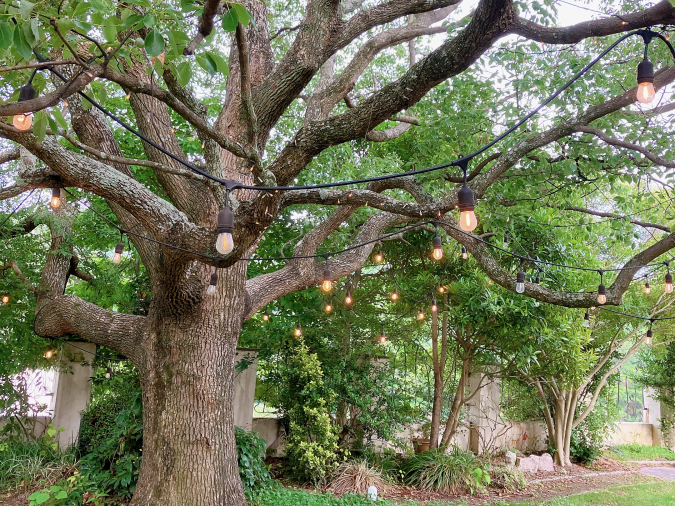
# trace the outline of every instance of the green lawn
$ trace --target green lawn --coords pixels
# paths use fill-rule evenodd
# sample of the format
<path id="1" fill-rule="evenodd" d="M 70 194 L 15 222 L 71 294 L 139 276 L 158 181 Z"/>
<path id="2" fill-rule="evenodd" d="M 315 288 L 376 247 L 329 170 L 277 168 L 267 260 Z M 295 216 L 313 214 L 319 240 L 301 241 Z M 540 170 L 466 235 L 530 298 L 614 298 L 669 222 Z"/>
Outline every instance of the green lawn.
<path id="1" fill-rule="evenodd" d="M 503 501 L 492 503 L 492 506 L 660 506 L 675 506 L 675 483 L 665 482 L 660 482 L 631 486 L 618 486 L 599 491 L 541 502 L 512 503 Z M 366 506 L 374 504 L 362 498 L 351 496 L 346 496 L 339 498 L 323 494 L 280 488 L 265 491 L 258 500 L 252 503 L 257 506 Z M 466 502 L 442 503 L 437 502 L 424 504 L 406 502 L 399 506 L 464 506 Z M 382 506 L 398 506 L 400 505 L 387 501 L 377 501 Z"/>
<path id="2" fill-rule="evenodd" d="M 675 460 L 675 452 L 667 448 L 650 446 L 633 443 L 631 444 L 621 445 L 614 447 L 610 450 L 610 456 L 613 458 L 623 460 L 652 460 L 664 458 L 668 460 Z"/>

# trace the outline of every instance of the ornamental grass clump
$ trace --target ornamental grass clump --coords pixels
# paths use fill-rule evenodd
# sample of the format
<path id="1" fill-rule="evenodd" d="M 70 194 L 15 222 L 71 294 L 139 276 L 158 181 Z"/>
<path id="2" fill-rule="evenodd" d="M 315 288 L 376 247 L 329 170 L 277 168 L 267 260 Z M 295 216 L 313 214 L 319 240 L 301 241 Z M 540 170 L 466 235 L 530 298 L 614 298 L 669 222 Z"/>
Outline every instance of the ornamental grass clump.
<path id="1" fill-rule="evenodd" d="M 456 446 L 449 450 L 445 449 L 431 450 L 418 454 L 410 458 L 403 464 L 404 478 L 404 483 L 426 490 L 431 490 L 446 493 L 457 493 L 465 491 L 473 493 L 480 491 L 486 486 L 490 484 L 490 476 L 485 465 L 472 453 L 463 451 Z"/>
<path id="2" fill-rule="evenodd" d="M 369 464 L 366 459 L 345 462 L 341 464 L 334 474 L 334 477 L 328 489 L 337 495 L 342 495 L 347 493 L 362 494 L 366 494 L 370 486 L 375 486 L 380 494 L 385 493 L 393 487 L 386 480 L 379 469 Z"/>

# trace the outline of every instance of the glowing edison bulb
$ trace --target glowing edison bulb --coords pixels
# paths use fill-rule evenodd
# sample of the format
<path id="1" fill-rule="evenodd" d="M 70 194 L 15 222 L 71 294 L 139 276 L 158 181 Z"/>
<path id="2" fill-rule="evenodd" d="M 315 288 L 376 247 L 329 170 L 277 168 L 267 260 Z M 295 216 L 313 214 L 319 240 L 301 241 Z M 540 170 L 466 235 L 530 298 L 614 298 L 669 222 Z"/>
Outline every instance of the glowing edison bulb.
<path id="1" fill-rule="evenodd" d="M 398 293 L 396 289 L 394 289 L 394 290 L 391 294 L 391 300 L 395 302 L 396 301 L 397 301 L 399 297 Z"/>
<path id="2" fill-rule="evenodd" d="M 468 253 L 465 247 L 463 245 L 461 250 L 462 254 L 462 258 L 465 260 L 468 259 Z"/>
<path id="3" fill-rule="evenodd" d="M 345 302 L 347 305 L 351 305 L 353 301 L 353 300 L 349 291 L 346 294 L 345 298 Z"/>
<path id="4" fill-rule="evenodd" d="M 423 320 L 425 316 L 423 311 L 421 310 L 420 310 L 417 316 L 417 318 L 419 321 Z"/>
<path id="5" fill-rule="evenodd" d="M 460 215 L 460 228 L 466 232 L 470 232 L 476 229 L 478 223 L 477 218 L 473 210 L 469 210 L 465 211 L 462 211 Z"/>
<path id="6" fill-rule="evenodd" d="M 442 285 L 440 285 L 438 289 L 439 293 L 443 294 L 444 292 L 445 294 L 445 287 Z"/>
<path id="7" fill-rule="evenodd" d="M 24 131 L 28 130 L 31 128 L 33 120 L 32 114 L 19 114 L 14 116 L 12 122 L 13 126 L 19 130 Z"/>
<path id="8" fill-rule="evenodd" d="M 384 330 L 380 333 L 379 342 L 383 344 L 387 342 L 387 339 Z"/>
<path id="9" fill-rule="evenodd" d="M 1 300 L 4 305 L 8 304 L 10 300 L 10 298 L 8 294 L 6 294 L 2 296 Z"/>
<path id="10" fill-rule="evenodd" d="M 435 300 L 434 300 L 431 307 L 432 312 L 436 313 L 438 309 L 437 305 Z"/>
<path id="11" fill-rule="evenodd" d="M 324 279 L 324 280 L 322 283 L 322 290 L 325 292 L 330 292 L 332 289 L 332 282 L 328 279 Z"/>
<path id="12" fill-rule="evenodd" d="M 61 195 L 60 188 L 54 188 L 52 191 L 52 196 L 50 202 L 50 206 L 55 209 L 60 207 L 61 205 Z"/>
<path id="13" fill-rule="evenodd" d="M 332 312 L 333 308 L 332 300 L 326 304 L 325 309 L 326 313 L 328 313 Z"/>
<path id="14" fill-rule="evenodd" d="M 105 377 L 106 379 L 110 379 L 112 374 L 112 372 L 110 368 L 108 367 L 106 370 Z"/>
<path id="15" fill-rule="evenodd" d="M 294 335 L 297 337 L 301 337 L 302 335 L 302 331 L 300 323 L 298 323 L 294 332 Z"/>
<path id="16" fill-rule="evenodd" d="M 598 296 L 597 300 L 599 304 L 605 304 L 607 299 L 605 294 L 598 294 Z"/>
<path id="17" fill-rule="evenodd" d="M 220 254 L 225 255 L 231 253 L 234 248 L 234 243 L 232 235 L 234 228 L 234 216 L 229 207 L 225 207 L 218 215 L 217 220 L 217 229 L 218 235 L 216 243 L 216 249 Z"/>
<path id="18" fill-rule="evenodd" d="M 649 82 L 639 83 L 637 94 L 637 100 L 641 103 L 647 104 L 652 102 L 654 100 L 656 93 L 653 83 Z"/>
<path id="19" fill-rule="evenodd" d="M 267 309 L 263 314 L 263 320 L 265 321 L 269 321 L 270 317 L 269 312 L 268 314 Z"/>
<path id="20" fill-rule="evenodd" d="M 52 350 L 47 350 L 44 355 L 45 358 L 49 360 L 53 357 L 54 353 L 54 351 Z"/>
<path id="21" fill-rule="evenodd" d="M 645 284 L 644 291 L 645 294 L 649 294 L 651 293 L 651 289 L 648 280 Z"/>
<path id="22" fill-rule="evenodd" d="M 665 277 L 665 292 L 668 293 L 673 293 L 673 282 L 672 275 L 668 272 Z"/>
<path id="23" fill-rule="evenodd" d="M 120 241 L 116 246 L 113 257 L 113 260 L 112 260 L 114 264 L 119 264 L 121 261 L 123 250 L 123 243 Z"/>
<path id="24" fill-rule="evenodd" d="M 436 235 L 434 238 L 433 243 L 433 249 L 432 256 L 435 260 L 440 261 L 443 257 L 443 249 L 441 240 L 440 236 Z"/>
<path id="25" fill-rule="evenodd" d="M 651 345 L 652 343 L 653 333 L 651 325 L 645 336 L 645 344 L 647 345 Z"/>
<path id="26" fill-rule="evenodd" d="M 374 261 L 377 263 L 381 263 L 384 259 L 384 256 L 380 249 L 378 249 L 378 251 L 374 257 Z"/>

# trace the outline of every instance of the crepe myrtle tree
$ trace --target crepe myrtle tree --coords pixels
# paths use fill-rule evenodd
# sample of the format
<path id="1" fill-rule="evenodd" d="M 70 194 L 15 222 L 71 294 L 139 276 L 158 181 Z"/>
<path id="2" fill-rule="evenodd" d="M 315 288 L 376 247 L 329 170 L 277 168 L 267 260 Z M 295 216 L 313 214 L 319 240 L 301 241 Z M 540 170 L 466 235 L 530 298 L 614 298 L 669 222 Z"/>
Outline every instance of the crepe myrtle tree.
<path id="1" fill-rule="evenodd" d="M 242 505 L 246 502 L 238 474 L 232 412 L 235 351 L 243 323 L 276 298 L 321 283 L 323 263 L 311 258 L 290 260 L 277 270 L 247 279 L 247 263 L 236 259 L 253 255 L 266 229 L 288 206 L 311 205 L 332 206 L 335 210 L 295 245 L 295 255 L 312 255 L 363 205 L 373 211 L 352 237 L 353 245 L 373 239 L 396 226 L 426 219 L 456 220 L 457 187 L 438 195 L 412 177 L 383 181 L 360 188 L 282 192 L 233 191 L 228 200 L 234 215 L 234 251 L 223 257 L 216 252 L 216 217 L 226 204 L 226 189 L 191 171 L 145 141 L 140 155 L 129 159 L 105 116 L 76 93 L 102 83 L 128 96 L 129 121 L 145 136 L 177 157 L 185 158 L 171 119 L 188 123 L 203 145 L 198 162 L 212 176 L 251 184 L 288 185 L 311 169 L 311 162 L 327 149 L 362 138 L 377 142 L 395 139 L 419 121 L 406 113 L 439 84 L 461 75 L 505 36 L 518 36 L 542 44 L 569 45 L 634 29 L 675 23 L 675 7 L 667 0 L 646 9 L 561 28 L 539 25 L 520 4 L 507 0 L 481 0 L 469 17 L 454 25 L 442 26 L 461 0 L 296 0 L 283 9 L 274 3 L 252 0 L 239 4 L 209 0 L 200 5 L 187 1 L 110 3 L 105 0 L 28 3 L 2 4 L 1 39 L 5 85 L 17 90 L 26 82 L 26 70 L 51 71 L 33 57 L 32 47 L 68 80 L 44 78 L 36 96 L 0 104 L 0 117 L 35 114 L 32 129 L 18 130 L 9 121 L 0 123 L 0 134 L 11 147 L 1 161 L 16 160 L 11 180 L 0 191 L 0 199 L 19 199 L 35 188 L 64 187 L 103 199 L 132 243 L 149 276 L 153 298 L 146 317 L 111 311 L 66 292 L 71 275 L 87 279 L 72 251 L 73 224 L 83 207 L 70 203 L 62 190 L 62 205 L 52 212 L 61 224 L 50 228 L 52 240 L 38 280 L 24 275 L 27 258 L 8 258 L 3 264 L 7 276 L 14 276 L 34 293 L 36 334 L 50 339 L 76 335 L 127 356 L 140 371 L 144 410 L 144 457 L 132 505 Z M 530 153 L 550 147 L 635 103 L 636 88 L 596 101 L 543 129 L 539 128 L 522 135 L 471 173 L 467 182 L 479 199 Z M 349 96 L 379 54 L 402 43 L 410 45 L 410 65 L 368 94 Z M 515 280 L 482 243 L 450 226 L 445 232 L 464 245 L 492 281 L 515 291 Z M 210 73 L 228 73 L 224 97 L 212 118 L 213 102 L 197 99 L 200 86 L 189 82 L 194 62 Z M 525 295 L 570 308 L 597 305 L 594 294 L 564 292 L 526 282 Z M 330 258 L 332 276 L 337 279 L 358 270 L 372 251 L 372 244 Z M 627 260 L 627 267 L 648 263 L 675 246 L 675 234 L 669 232 Z M 636 271 L 629 269 L 618 274 L 607 290 L 607 304 L 618 305 Z M 291 108 L 305 110 L 294 131 L 279 140 L 275 133 Z M 447 39 L 423 56 L 414 50 L 420 37 L 447 32 Z M 675 79 L 674 67 L 658 71 L 653 85 L 658 91 Z M 157 184 L 142 182 L 131 167 L 152 170 Z M 214 267 L 219 269 L 220 281 L 213 296 L 205 295 Z M 274 13 L 292 22 L 273 33 Z M 600 130 L 597 137 L 604 142 L 624 142 Z M 67 120 L 53 106 L 68 101 Z M 13 228 L 12 234 L 31 231 L 30 224 Z M 624 148 L 634 153 L 646 149 L 634 143 Z M 194 261 L 198 266 L 193 276 L 184 275 Z M 286 143 L 273 151 L 271 141 Z M 648 156 L 659 158 L 658 146 Z"/>

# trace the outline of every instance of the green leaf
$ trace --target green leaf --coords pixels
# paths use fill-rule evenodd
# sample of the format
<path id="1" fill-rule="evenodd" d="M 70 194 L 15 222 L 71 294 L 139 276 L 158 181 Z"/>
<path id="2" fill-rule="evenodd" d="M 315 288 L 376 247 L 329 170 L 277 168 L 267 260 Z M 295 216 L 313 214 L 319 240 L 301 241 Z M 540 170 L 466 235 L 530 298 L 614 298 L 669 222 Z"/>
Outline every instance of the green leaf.
<path id="1" fill-rule="evenodd" d="M 33 54 L 30 46 L 26 40 L 24 35 L 23 30 L 16 29 L 18 30 L 14 30 L 13 43 L 14 47 L 21 57 L 27 60 L 31 58 Z"/>
<path id="2" fill-rule="evenodd" d="M 60 18 L 57 22 L 58 27 L 62 34 L 64 34 L 71 30 L 75 25 L 74 21 L 70 20 L 71 19 Z"/>
<path id="3" fill-rule="evenodd" d="M 146 51 L 149 56 L 157 56 L 163 52 L 165 47 L 165 41 L 162 35 L 156 30 L 153 30 L 146 36 L 144 46 Z"/>
<path id="4" fill-rule="evenodd" d="M 183 62 L 177 66 L 176 71 L 176 76 L 178 81 L 182 86 L 186 86 L 189 82 L 192 76 L 192 70 L 191 66 L 189 62 Z"/>
<path id="5" fill-rule="evenodd" d="M 218 70 L 215 62 L 212 58 L 207 55 L 197 55 L 196 60 L 199 66 L 212 76 L 216 74 Z"/>
<path id="6" fill-rule="evenodd" d="M 151 14 L 147 14 L 143 19 L 143 23 L 145 27 L 151 28 L 155 26 L 157 22 L 157 18 L 153 15 Z"/>
<path id="7" fill-rule="evenodd" d="M 236 12 L 239 22 L 246 26 L 253 20 L 253 16 L 244 5 L 234 3 L 232 7 Z"/>
<path id="8" fill-rule="evenodd" d="M 7 22 L 0 22 L 0 48 L 4 49 L 8 49 L 12 44 L 13 40 L 13 25 Z"/>
<path id="9" fill-rule="evenodd" d="M 29 21 L 23 24 L 23 33 L 27 43 L 31 46 L 31 48 L 36 46 L 39 36 L 38 26 L 38 22 L 36 18 L 34 18 Z"/>
<path id="10" fill-rule="evenodd" d="M 37 492 L 33 494 L 27 498 L 32 501 L 37 505 L 42 504 L 49 500 L 50 496 L 48 493 L 44 492 Z"/>
<path id="11" fill-rule="evenodd" d="M 22 18 L 26 20 L 28 20 L 33 9 L 35 5 L 34 3 L 29 2 L 26 0 L 20 0 L 19 5 L 19 13 Z"/>
<path id="12" fill-rule="evenodd" d="M 55 107 L 49 110 L 51 114 L 58 124 L 60 126 L 65 130 L 67 130 L 68 126 L 66 121 L 61 112 L 58 108 Z"/>
<path id="13" fill-rule="evenodd" d="M 223 16 L 222 25 L 224 30 L 229 32 L 233 32 L 235 31 L 239 21 L 237 12 L 234 8 L 230 8 Z"/>
<path id="14" fill-rule="evenodd" d="M 64 490 L 61 490 L 55 495 L 55 499 L 64 499 L 68 497 L 68 493 Z"/>
<path id="15" fill-rule="evenodd" d="M 72 17 L 76 17 L 89 12 L 91 10 L 91 6 L 92 5 L 87 2 L 83 2 L 78 4 L 71 15 Z"/>
<path id="16" fill-rule="evenodd" d="M 104 25 L 102 28 L 102 32 L 107 42 L 112 42 L 116 41 L 117 37 L 117 27 L 110 25 Z"/>
<path id="17" fill-rule="evenodd" d="M 122 26 L 125 31 L 127 29 L 139 22 L 143 20 L 143 16 L 141 16 L 137 14 L 132 14 L 127 17 Z"/>
<path id="18" fill-rule="evenodd" d="M 35 115 L 33 127 L 33 134 L 37 137 L 38 141 L 42 142 L 46 134 L 46 131 L 48 124 L 47 116 L 44 111 L 38 111 Z"/>
<path id="19" fill-rule="evenodd" d="M 206 54 L 207 58 L 210 58 L 215 65 L 218 71 L 227 76 L 229 75 L 229 66 L 226 60 L 218 54 L 209 52 Z"/>

